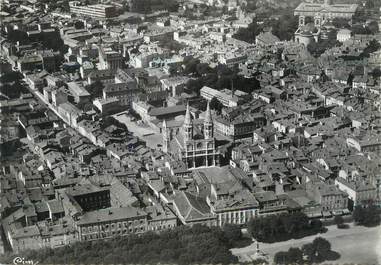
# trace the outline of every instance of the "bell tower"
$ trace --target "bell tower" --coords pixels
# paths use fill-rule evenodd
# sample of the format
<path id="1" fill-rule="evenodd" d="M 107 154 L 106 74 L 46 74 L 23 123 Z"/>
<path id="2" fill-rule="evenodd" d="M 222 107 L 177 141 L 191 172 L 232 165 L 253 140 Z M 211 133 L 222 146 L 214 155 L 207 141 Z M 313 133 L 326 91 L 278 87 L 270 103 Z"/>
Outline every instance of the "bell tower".
<path id="1" fill-rule="evenodd" d="M 187 104 L 187 107 L 184 121 L 183 126 L 184 137 L 184 141 L 192 140 L 193 138 L 193 123 L 189 108 L 189 104 Z"/>
<path id="2" fill-rule="evenodd" d="M 213 124 L 212 117 L 210 109 L 209 101 L 208 100 L 206 113 L 205 117 L 204 122 L 204 138 L 207 139 L 212 139 L 213 137 Z"/>

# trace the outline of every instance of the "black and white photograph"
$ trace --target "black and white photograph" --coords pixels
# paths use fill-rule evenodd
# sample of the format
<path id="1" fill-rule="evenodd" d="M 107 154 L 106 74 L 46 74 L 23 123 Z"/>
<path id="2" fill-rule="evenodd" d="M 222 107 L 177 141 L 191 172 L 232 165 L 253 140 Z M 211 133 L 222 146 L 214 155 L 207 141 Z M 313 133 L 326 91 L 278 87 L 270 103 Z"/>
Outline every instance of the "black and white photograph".
<path id="1" fill-rule="evenodd" d="M 115 264 L 172 265 L 381 265 L 381 0 L 0 0 L 0 265 L 111 265 Z"/>

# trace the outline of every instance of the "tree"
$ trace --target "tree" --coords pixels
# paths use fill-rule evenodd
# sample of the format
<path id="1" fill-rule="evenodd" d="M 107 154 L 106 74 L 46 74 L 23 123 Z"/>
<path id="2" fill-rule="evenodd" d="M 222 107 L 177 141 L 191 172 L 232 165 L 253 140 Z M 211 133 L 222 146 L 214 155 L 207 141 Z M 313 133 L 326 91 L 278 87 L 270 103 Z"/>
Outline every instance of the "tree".
<path id="1" fill-rule="evenodd" d="M 304 213 L 300 213 L 292 213 L 284 214 L 273 216 L 269 216 L 251 219 L 248 224 L 248 228 L 249 232 L 253 237 L 259 241 L 264 242 L 271 242 L 282 241 L 287 240 L 293 238 L 298 238 L 309 235 L 315 234 L 322 231 L 321 226 L 319 230 L 311 223 L 309 223 L 308 217 Z"/>
<path id="2" fill-rule="evenodd" d="M 303 253 L 301 249 L 297 248 L 290 248 L 288 251 L 284 252 L 285 251 L 277 252 L 274 256 L 274 263 L 277 264 L 302 264 L 303 262 Z"/>
<path id="3" fill-rule="evenodd" d="M 184 59 L 183 63 L 185 67 L 184 68 L 184 73 L 187 74 L 197 74 L 197 65 L 200 64 L 200 60 L 192 57 Z"/>
<path id="4" fill-rule="evenodd" d="M 370 54 L 379 50 L 380 48 L 381 50 L 381 44 L 376 40 L 374 39 L 370 41 L 366 48 L 365 48 L 360 56 L 363 57 L 369 57 Z"/>
<path id="5" fill-rule="evenodd" d="M 314 219 L 310 221 L 310 226 L 313 230 L 317 231 L 321 231 L 323 227 L 323 223 L 318 219 Z"/>
<path id="6" fill-rule="evenodd" d="M 312 243 L 308 243 L 302 246 L 302 252 L 310 263 L 318 262 L 322 262 L 332 256 L 331 246 L 330 242 L 325 239 L 321 237 L 318 237 L 314 239 Z"/>
<path id="7" fill-rule="evenodd" d="M 335 216 L 334 221 L 334 222 L 337 226 L 339 228 L 344 224 L 344 220 L 342 216 Z"/>
<path id="8" fill-rule="evenodd" d="M 255 20 L 250 24 L 249 24 L 248 28 L 240 28 L 237 32 L 237 33 L 233 35 L 233 38 L 250 43 L 254 43 L 257 35 L 263 30 L 263 25 L 258 24 L 256 20 Z"/>
<path id="9" fill-rule="evenodd" d="M 225 233 L 226 238 L 232 242 L 240 240 L 242 238 L 242 234 L 241 229 L 238 225 L 230 224 L 225 224 L 223 227 L 224 235 Z"/>
<path id="10" fill-rule="evenodd" d="M 380 210 L 375 206 L 371 205 L 367 207 L 366 208 L 361 206 L 356 206 L 353 213 L 353 217 L 356 225 L 373 226 L 379 225 L 381 220 L 380 214 Z"/>
<path id="11" fill-rule="evenodd" d="M 286 14 L 281 16 L 279 19 L 270 21 L 270 25 L 272 26 L 272 33 L 276 36 L 281 40 L 289 40 L 293 39 L 295 31 L 297 30 L 298 26 L 298 18 L 291 13 L 292 14 Z"/>
<path id="12" fill-rule="evenodd" d="M 218 101 L 216 97 L 213 97 L 210 102 L 210 108 L 217 111 L 219 113 L 220 113 L 223 107 L 223 104 L 219 101 Z"/>
<path id="13" fill-rule="evenodd" d="M 375 34 L 379 32 L 379 25 L 377 21 L 372 21 L 368 24 L 367 28 L 368 26 L 369 31 L 373 34 Z"/>
<path id="14" fill-rule="evenodd" d="M 334 31 L 330 31 L 328 34 L 328 39 L 319 41 L 319 42 L 312 41 L 311 43 L 307 45 L 307 49 L 310 53 L 316 57 L 318 57 L 325 52 L 325 51 L 334 47 L 338 47 L 342 45 L 343 44 L 336 40 L 336 32 Z"/>
<path id="15" fill-rule="evenodd" d="M 331 250 L 331 245 L 329 241 L 321 237 L 318 237 L 314 239 L 312 243 L 314 245 L 316 256 L 317 262 L 325 261 L 323 260 L 328 257 L 329 257 Z"/>
<path id="16" fill-rule="evenodd" d="M 311 264 L 316 258 L 316 253 L 315 246 L 311 243 L 307 243 L 302 246 L 302 251 L 304 256 L 306 256 L 307 262 L 308 260 Z"/>
<path id="17" fill-rule="evenodd" d="M 301 249 L 299 248 L 290 248 L 288 251 L 289 259 L 290 263 L 301 264 L 303 261 L 303 253 Z"/>
<path id="18" fill-rule="evenodd" d="M 381 69 L 379 68 L 374 68 L 372 72 L 371 73 L 371 74 L 375 79 L 381 77 Z"/>
<path id="19" fill-rule="evenodd" d="M 186 84 L 187 90 L 192 93 L 193 92 L 197 93 L 198 94 L 199 94 L 201 87 L 202 89 L 203 84 L 200 79 L 189 79 Z"/>
<path id="20" fill-rule="evenodd" d="M 102 82 L 98 80 L 93 83 L 85 87 L 86 90 L 90 93 L 92 98 L 94 98 L 101 97 L 102 95 L 104 86 Z"/>
<path id="21" fill-rule="evenodd" d="M 46 249 L 29 251 L 21 253 L 23 257 L 27 257 L 31 259 L 37 259 L 42 263 L 83 263 L 88 264 L 92 263 L 97 264 L 135 263 L 139 264 L 148 263 L 154 264 L 161 263 L 187 264 L 200 263 L 205 264 L 216 263 L 229 264 L 238 262 L 237 258 L 230 253 L 229 246 L 222 230 L 216 226 L 212 228 L 200 225 L 196 225 L 193 227 L 180 227 L 157 234 L 148 232 L 140 235 L 131 235 L 124 237 L 113 238 L 106 241 L 78 242 L 72 245 L 57 249 Z"/>
<path id="22" fill-rule="evenodd" d="M 332 24 L 337 28 L 341 29 L 342 28 L 350 28 L 349 21 L 348 19 L 336 17 L 332 20 Z"/>

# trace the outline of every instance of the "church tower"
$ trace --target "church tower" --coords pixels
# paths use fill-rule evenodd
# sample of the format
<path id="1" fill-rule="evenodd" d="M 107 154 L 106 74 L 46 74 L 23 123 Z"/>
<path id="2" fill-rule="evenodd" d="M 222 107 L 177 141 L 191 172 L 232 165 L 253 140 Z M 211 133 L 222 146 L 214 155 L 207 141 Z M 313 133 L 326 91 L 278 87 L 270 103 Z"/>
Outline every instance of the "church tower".
<path id="1" fill-rule="evenodd" d="M 208 100 L 207 107 L 207 108 L 204 121 L 204 138 L 207 139 L 212 139 L 213 137 L 213 124 L 212 117 L 210 109 L 209 101 Z"/>
<path id="2" fill-rule="evenodd" d="M 193 138 L 193 123 L 189 108 L 189 104 L 187 104 L 187 107 L 184 121 L 183 125 L 184 137 L 184 141 L 192 140 Z"/>
<path id="3" fill-rule="evenodd" d="M 163 137 L 163 152 L 167 153 L 169 150 L 169 145 L 170 139 L 168 130 L 166 121 L 164 118 L 163 123 L 162 133 Z"/>

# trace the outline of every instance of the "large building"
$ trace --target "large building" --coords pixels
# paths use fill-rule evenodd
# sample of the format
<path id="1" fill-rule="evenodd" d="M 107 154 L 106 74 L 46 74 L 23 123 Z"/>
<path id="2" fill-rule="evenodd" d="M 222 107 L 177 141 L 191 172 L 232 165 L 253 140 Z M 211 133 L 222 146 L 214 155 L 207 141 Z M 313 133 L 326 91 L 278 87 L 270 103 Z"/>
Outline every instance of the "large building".
<path id="1" fill-rule="evenodd" d="M 253 133 L 256 129 L 266 125 L 266 117 L 262 114 L 253 114 L 243 113 L 231 119 L 228 115 L 222 116 L 222 115 L 216 118 L 214 123 L 215 125 L 215 132 L 229 137 L 234 140 L 239 139 L 252 137 Z"/>
<path id="2" fill-rule="evenodd" d="M 237 93 L 240 95 L 245 93 L 237 90 L 232 92 L 228 90 L 223 90 L 221 91 L 205 86 L 201 88 L 200 93 L 201 97 L 205 98 L 206 100 L 210 101 L 214 98 L 215 98 L 219 101 L 226 107 L 235 107 L 239 105 L 242 101 L 237 95 Z"/>
<path id="3" fill-rule="evenodd" d="M 69 2 L 70 12 L 71 13 L 77 14 L 82 16 L 86 16 L 98 18 L 109 18 L 117 16 L 116 8 L 112 5 L 99 4 L 93 5 L 84 5 L 79 1 L 71 1 L 73 2 Z"/>
<path id="4" fill-rule="evenodd" d="M 144 212 L 137 208 L 129 207 L 122 207 L 120 208 L 111 208 L 88 212 L 83 215 L 75 224 L 75 226 L 78 232 L 79 241 L 88 241 L 115 237 L 141 233 L 147 231 L 147 213 Z"/>
<path id="5" fill-rule="evenodd" d="M 294 15 L 299 17 L 299 26 L 304 26 L 305 24 L 306 17 L 313 17 L 315 26 L 319 27 L 325 22 L 335 18 L 339 18 L 352 19 L 352 18 L 357 10 L 358 6 L 357 4 L 332 4 L 330 0 L 324 0 L 324 3 L 312 3 L 302 2 L 294 11 Z"/>
<path id="6" fill-rule="evenodd" d="M 209 103 L 207 109 L 203 124 L 203 128 L 201 128 L 194 126 L 188 104 L 182 129 L 177 134 L 167 128 L 166 121 L 163 122 L 163 148 L 164 152 L 171 153 L 176 156 L 186 164 L 187 168 L 210 167 L 219 165 L 220 154 L 217 149 L 213 131 L 213 122 L 209 106 Z"/>

